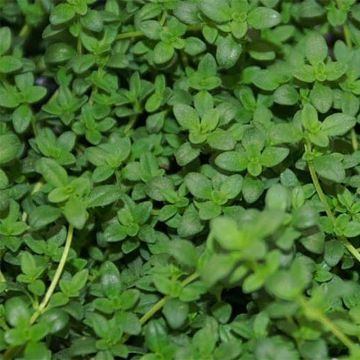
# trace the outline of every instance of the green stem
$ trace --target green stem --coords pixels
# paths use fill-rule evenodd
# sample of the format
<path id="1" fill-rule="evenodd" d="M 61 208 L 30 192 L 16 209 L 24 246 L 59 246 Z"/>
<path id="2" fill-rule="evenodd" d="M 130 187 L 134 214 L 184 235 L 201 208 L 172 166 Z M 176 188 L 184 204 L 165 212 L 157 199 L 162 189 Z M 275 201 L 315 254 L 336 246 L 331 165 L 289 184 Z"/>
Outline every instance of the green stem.
<path id="1" fill-rule="evenodd" d="M 159 311 L 163 308 L 166 303 L 170 298 L 170 296 L 165 296 L 152 306 L 139 320 L 141 325 L 143 325 L 149 320 Z M 195 272 L 182 281 L 181 286 L 184 287 L 199 278 L 199 274 Z M 124 335 L 122 339 L 122 343 L 124 343 L 128 340 L 130 336 L 127 334 L 125 335 Z"/>
<path id="2" fill-rule="evenodd" d="M 140 321 L 141 325 L 145 324 L 148 320 L 160 310 L 166 303 L 170 297 L 169 296 L 165 296 L 156 303 L 154 305 L 151 309 L 140 318 Z M 199 278 L 199 274 L 197 273 L 193 273 L 193 274 L 189 276 L 183 281 L 182 280 L 181 286 L 184 287 Z"/>
<path id="3" fill-rule="evenodd" d="M 116 39 L 119 40 L 127 39 L 131 38 L 135 38 L 144 36 L 144 33 L 141 31 L 133 31 L 124 33 L 118 35 Z"/>
<path id="4" fill-rule="evenodd" d="M 352 40 L 351 33 L 349 27 L 347 23 L 346 22 L 343 26 L 343 30 L 345 42 L 347 46 L 351 49 L 352 47 Z M 336 0 L 336 4 L 339 10 L 341 10 L 342 2 L 342 0 Z"/>
<path id="5" fill-rule="evenodd" d="M 352 41 L 351 34 L 348 24 L 345 23 L 343 27 L 344 36 L 346 45 L 351 49 L 352 47 Z"/>
<path id="6" fill-rule="evenodd" d="M 165 24 L 168 13 L 167 15 L 167 11 L 164 11 L 161 17 L 160 21 L 160 25 L 163 26 Z"/>
<path id="7" fill-rule="evenodd" d="M 160 310 L 161 310 L 164 305 L 165 305 L 169 298 L 169 296 L 166 296 L 153 305 L 153 307 L 140 318 L 140 324 L 143 325 L 149 320 Z"/>
<path id="8" fill-rule="evenodd" d="M 68 231 L 65 242 L 64 250 L 61 256 L 59 264 L 55 272 L 55 274 L 45 295 L 42 301 L 39 306 L 30 319 L 30 326 L 37 320 L 40 315 L 44 313 L 53 293 L 54 293 L 56 287 L 62 275 L 71 246 L 72 241 L 74 232 L 74 229 L 72 225 L 69 225 Z M 4 356 L 4 360 L 10 360 L 15 358 L 22 350 L 25 346 L 11 346 L 5 351 Z"/>
<path id="9" fill-rule="evenodd" d="M 23 348 L 23 346 L 14 346 L 7 349 L 4 354 L 4 360 L 10 360 L 15 358 L 15 356 L 17 356 Z"/>
<path id="10" fill-rule="evenodd" d="M 72 241 L 73 237 L 73 226 L 69 224 L 67 236 L 63 252 L 59 263 L 54 276 L 46 293 L 36 312 L 33 315 L 30 320 L 30 323 L 33 324 L 42 313 L 46 311 L 47 306 L 56 287 L 60 279 L 63 272 L 71 246 Z"/>
<path id="11" fill-rule="evenodd" d="M 30 326 L 38 319 L 38 317 L 46 311 L 47 306 L 56 287 L 60 279 L 70 250 L 73 237 L 73 226 L 69 224 L 67 236 L 65 243 L 64 249 L 59 263 L 54 276 L 46 293 L 42 301 L 39 306 L 30 319 Z M 13 359 L 21 352 L 24 347 L 23 345 L 17 346 L 10 347 L 5 351 L 4 356 L 4 360 L 9 360 Z"/>
<path id="12" fill-rule="evenodd" d="M 319 322 L 326 328 L 345 345 L 348 349 L 352 349 L 355 345 L 355 344 L 347 335 L 343 333 L 341 329 L 333 322 L 323 313 L 309 304 L 307 300 L 303 298 L 299 298 L 299 302 L 305 312 L 311 315 L 310 318 L 315 320 Z"/>
<path id="13" fill-rule="evenodd" d="M 324 209 L 327 215 L 331 220 L 333 222 L 336 220 L 335 216 L 332 212 L 331 208 L 329 204 L 326 196 L 322 189 L 314 166 L 312 161 L 308 161 L 308 166 L 311 178 L 314 185 L 316 191 L 324 207 Z M 310 153 L 311 151 L 311 144 L 308 142 L 305 146 L 305 148 L 306 152 Z"/>
<path id="14" fill-rule="evenodd" d="M 192 274 L 182 281 L 181 286 L 184 287 L 191 283 L 200 277 L 200 275 L 196 272 Z"/>
<path id="15" fill-rule="evenodd" d="M 332 211 L 326 196 L 322 189 L 321 185 L 314 166 L 312 161 L 308 161 L 308 166 L 311 178 L 318 196 L 324 207 L 326 214 L 333 224 L 337 223 L 336 222 L 336 217 Z M 346 237 L 342 236 L 336 236 L 343 244 L 350 253 L 360 262 L 360 254 L 354 246 L 350 243 Z M 311 153 L 311 145 L 309 141 L 305 145 L 305 151 Z"/>
<path id="16" fill-rule="evenodd" d="M 139 115 L 132 115 L 130 119 L 124 130 L 125 135 L 129 135 L 130 131 L 134 126 L 137 120 L 138 116 Z"/>
<path id="17" fill-rule="evenodd" d="M 352 146 L 354 151 L 357 151 L 359 147 L 356 133 L 354 129 L 352 129 L 351 132 L 351 138 Z"/>

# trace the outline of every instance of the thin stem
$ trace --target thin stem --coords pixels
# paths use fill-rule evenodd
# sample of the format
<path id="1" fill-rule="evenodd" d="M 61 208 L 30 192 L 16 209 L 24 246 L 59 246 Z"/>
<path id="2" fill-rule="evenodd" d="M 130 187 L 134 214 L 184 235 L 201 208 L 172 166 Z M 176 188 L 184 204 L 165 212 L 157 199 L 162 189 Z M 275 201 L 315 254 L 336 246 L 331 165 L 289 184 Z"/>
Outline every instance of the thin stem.
<path id="1" fill-rule="evenodd" d="M 139 320 L 141 325 L 143 325 L 149 320 L 159 311 L 163 308 L 166 303 L 170 298 L 170 296 L 165 296 L 152 306 Z M 186 286 L 197 279 L 200 275 L 199 274 L 195 272 L 182 281 L 181 286 L 184 287 Z M 127 334 L 125 334 L 122 339 L 122 343 L 124 343 L 128 340 L 130 336 Z"/>
<path id="2" fill-rule="evenodd" d="M 4 360 L 9 360 L 14 359 L 15 356 L 18 355 L 23 348 L 23 346 L 12 346 L 14 347 L 10 347 L 5 351 L 4 356 Z"/>
<path id="3" fill-rule="evenodd" d="M 345 23 L 343 27 L 344 36 L 346 44 L 351 50 L 352 47 L 352 41 L 351 34 L 348 24 Z"/>
<path id="4" fill-rule="evenodd" d="M 354 247 L 346 237 L 342 236 L 339 237 L 339 238 L 342 242 L 346 248 L 353 256 L 356 260 L 360 262 L 360 254 L 358 250 Z"/>
<path id="5" fill-rule="evenodd" d="M 347 23 L 346 22 L 343 26 L 343 31 L 346 44 L 351 50 L 352 47 L 352 42 L 351 33 Z M 343 0 L 336 0 L 336 4 L 338 8 L 339 9 L 341 10 Z"/>
<path id="6" fill-rule="evenodd" d="M 305 315 L 307 313 L 311 314 L 311 318 L 319 322 L 326 328 L 344 344 L 348 349 L 352 349 L 356 344 L 333 322 L 323 313 L 309 304 L 309 302 L 303 298 L 299 298 L 299 302 L 305 311 Z"/>
<path id="7" fill-rule="evenodd" d="M 359 147 L 356 133 L 354 129 L 352 129 L 351 132 L 351 138 L 352 146 L 354 151 L 357 151 Z"/>
<path id="8" fill-rule="evenodd" d="M 141 37 L 145 35 L 144 34 L 142 31 L 130 31 L 132 32 L 128 32 L 120 34 L 117 36 L 117 40 L 121 40 L 125 39 Z"/>
<path id="9" fill-rule="evenodd" d="M 48 289 L 44 297 L 37 310 L 30 319 L 30 323 L 33 324 L 41 314 L 45 311 L 47 306 L 56 287 L 60 279 L 64 269 L 68 255 L 70 250 L 73 237 L 73 226 L 70 224 L 68 228 L 68 232 L 63 252 L 59 263 L 54 276 Z"/>
<path id="10" fill-rule="evenodd" d="M 169 298 L 170 297 L 166 296 L 164 297 L 156 303 L 155 304 L 151 309 L 140 318 L 140 324 L 143 325 L 151 318 L 160 310 L 161 310 L 164 305 L 165 305 Z"/>
<path id="11" fill-rule="evenodd" d="M 316 191 L 322 203 L 323 203 L 324 209 L 328 217 L 333 221 L 337 220 L 336 219 L 331 209 L 326 196 L 322 189 L 314 166 L 312 161 L 308 161 L 308 166 L 311 178 L 314 185 Z M 312 144 L 308 143 L 304 146 L 307 152 L 311 152 L 311 145 Z"/>
<path id="12" fill-rule="evenodd" d="M 30 326 L 34 323 L 40 315 L 46 311 L 47 306 L 56 287 L 60 279 L 70 250 L 73 237 L 73 226 L 69 224 L 67 236 L 65 243 L 64 249 L 59 263 L 54 276 L 48 289 L 43 299 L 35 313 L 34 313 L 30 319 Z M 24 346 L 14 346 L 7 349 L 4 354 L 4 360 L 11 360 L 22 350 Z"/>
<path id="13" fill-rule="evenodd" d="M 4 275 L 0 269 L 0 283 L 2 283 L 6 282 L 6 279 Z"/>
<path id="14" fill-rule="evenodd" d="M 130 120 L 129 121 L 124 130 L 125 135 L 127 135 L 131 132 L 130 131 L 134 126 L 137 120 L 138 116 L 136 113 L 135 115 L 131 116 Z"/>
<path id="15" fill-rule="evenodd" d="M 312 161 L 308 161 L 308 166 L 311 178 L 318 196 L 324 207 L 324 209 L 328 217 L 334 225 L 336 222 L 336 217 L 332 211 L 326 196 L 322 189 L 321 185 L 314 166 Z M 360 254 L 357 250 L 349 241 L 346 237 L 342 236 L 336 237 L 341 241 L 348 251 L 360 262 Z M 309 141 L 305 145 L 306 152 L 311 152 L 311 145 Z"/>
<path id="16" fill-rule="evenodd" d="M 200 275 L 196 272 L 192 274 L 182 281 L 181 286 L 184 287 L 191 283 L 200 277 Z"/>
<path id="17" fill-rule="evenodd" d="M 140 322 L 142 326 L 145 323 L 163 307 L 166 303 L 170 297 L 169 296 L 165 296 L 160 300 L 146 313 L 140 318 Z M 193 274 L 189 276 L 183 281 L 182 280 L 181 286 L 184 287 L 186 286 L 197 279 L 200 275 L 197 273 L 193 273 Z"/>
<path id="18" fill-rule="evenodd" d="M 154 315 L 165 305 L 169 298 L 169 296 L 166 296 L 160 300 L 146 313 L 140 318 L 140 322 L 142 326 L 145 323 Z M 193 273 L 193 274 L 187 277 L 181 284 L 182 288 L 199 278 L 199 274 L 197 273 Z"/>
<path id="19" fill-rule="evenodd" d="M 168 13 L 167 15 L 167 11 L 164 11 L 161 17 L 160 21 L 160 25 L 163 26 L 165 24 Z"/>

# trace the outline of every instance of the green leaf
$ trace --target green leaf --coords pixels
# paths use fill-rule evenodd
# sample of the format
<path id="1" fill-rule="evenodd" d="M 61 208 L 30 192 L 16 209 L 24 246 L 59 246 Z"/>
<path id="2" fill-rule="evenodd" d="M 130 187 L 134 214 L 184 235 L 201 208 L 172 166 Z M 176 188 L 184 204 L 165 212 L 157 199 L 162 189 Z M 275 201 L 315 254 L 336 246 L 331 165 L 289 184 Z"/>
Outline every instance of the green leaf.
<path id="1" fill-rule="evenodd" d="M 154 62 L 157 64 L 162 64 L 167 62 L 171 60 L 174 55 L 175 51 L 172 45 L 168 44 L 164 42 L 160 42 L 158 43 L 157 43 L 154 49 Z"/>
<path id="2" fill-rule="evenodd" d="M 200 8 L 203 13 L 210 19 L 217 23 L 222 23 L 230 20 L 231 18 L 231 10 L 227 5 L 227 4 L 220 0 L 203 0 L 200 4 Z"/>
<path id="3" fill-rule="evenodd" d="M 266 195 L 265 199 L 266 207 L 270 209 L 286 211 L 290 203 L 290 195 L 288 189 L 284 186 L 280 184 L 276 184 L 272 186 L 271 186 L 267 192 Z"/>
<path id="4" fill-rule="evenodd" d="M 184 166 L 188 164 L 197 158 L 200 153 L 200 149 L 194 147 L 188 142 L 187 142 L 183 144 L 176 150 L 175 155 L 176 161 L 180 166 Z"/>
<path id="5" fill-rule="evenodd" d="M 225 68 L 223 69 L 228 69 L 234 66 L 238 60 L 242 52 L 242 46 L 239 42 L 238 44 L 230 34 L 225 37 L 220 37 L 217 42 L 216 59 L 220 67 Z"/>
<path id="6" fill-rule="evenodd" d="M 193 244 L 190 242 L 186 240 L 185 240 L 176 239 L 171 241 L 169 245 L 169 251 L 172 256 L 181 264 L 185 265 L 186 266 L 192 267 L 196 266 L 196 262 L 198 257 L 197 252 Z"/>
<path id="7" fill-rule="evenodd" d="M 180 104 L 176 104 L 173 109 L 175 117 L 179 124 L 184 128 L 188 130 L 197 129 L 199 125 L 200 121 L 199 117 L 196 112 L 193 108 L 187 105 Z"/>
<path id="8" fill-rule="evenodd" d="M 22 66 L 23 65 L 21 60 L 14 56 L 10 55 L 8 55 L 0 57 L 0 73 L 2 73 L 6 74 L 14 72 L 20 69 Z"/>
<path id="9" fill-rule="evenodd" d="M 210 134 L 208 135 L 207 140 L 208 144 L 214 149 L 225 151 L 228 150 L 232 150 L 235 146 L 235 141 L 232 135 L 231 131 L 228 130 L 228 131 L 218 128 Z"/>
<path id="10" fill-rule="evenodd" d="M 225 152 L 217 156 L 215 160 L 216 165 L 225 170 L 235 172 L 240 172 L 246 169 L 248 164 L 248 162 L 247 158 L 244 153 L 242 153 L 235 151 L 228 151 L 230 152 Z"/>
<path id="11" fill-rule="evenodd" d="M 340 158 L 337 154 L 328 154 L 330 155 L 325 155 L 318 157 L 314 159 L 314 166 L 317 173 L 322 177 L 326 179 L 337 183 L 341 183 L 345 178 L 345 171 Z"/>
<path id="12" fill-rule="evenodd" d="M 332 267 L 337 265 L 342 258 L 344 254 L 345 250 L 344 245 L 338 240 L 330 240 L 325 243 L 324 259 L 328 265 Z"/>
<path id="13" fill-rule="evenodd" d="M 224 217 L 219 217 L 214 219 L 211 224 L 214 235 L 217 239 L 222 247 L 229 250 L 233 250 L 237 249 L 240 244 L 242 243 L 243 239 L 243 235 L 240 233 L 236 224 L 232 219 Z"/>
<path id="14" fill-rule="evenodd" d="M 204 199 L 205 200 L 210 198 L 211 196 L 212 187 L 211 185 L 211 181 L 203 175 L 199 173 L 189 173 L 185 178 L 185 183 L 190 192 L 196 197 L 200 199 Z"/>
<path id="15" fill-rule="evenodd" d="M 36 342 L 29 342 L 26 347 L 25 350 L 24 354 L 26 359 L 49 360 L 51 360 L 51 352 L 44 343 Z"/>
<path id="16" fill-rule="evenodd" d="M 56 64 L 63 63 L 69 60 L 75 56 L 75 51 L 73 47 L 65 43 L 54 43 L 47 48 L 45 55 L 45 61 L 50 64 Z"/>
<path id="17" fill-rule="evenodd" d="M 24 326 L 29 321 L 31 314 L 30 309 L 27 302 L 23 298 L 18 296 L 15 296 L 8 299 L 5 303 L 5 313 L 6 319 L 9 324 L 14 327 L 19 326 Z"/>
<path id="18" fill-rule="evenodd" d="M 344 75 L 347 70 L 347 65 L 343 63 L 339 62 L 331 62 L 326 65 L 327 80 L 332 81 L 334 81 L 338 79 L 343 75 Z"/>
<path id="19" fill-rule="evenodd" d="M 122 193 L 116 185 L 101 185 L 103 186 L 98 186 L 93 189 L 90 193 L 88 197 L 88 207 L 102 207 L 110 204 L 120 199 L 122 195 Z"/>
<path id="20" fill-rule="evenodd" d="M 291 300 L 295 299 L 300 296 L 302 292 L 307 285 L 310 280 L 312 270 L 306 258 L 297 258 L 292 264 L 289 270 L 279 270 L 275 273 L 269 277 L 269 278 L 266 282 L 266 287 L 267 291 L 281 299 L 287 300 Z"/>
<path id="21" fill-rule="evenodd" d="M 24 274 L 33 276 L 37 271 L 37 267 L 35 259 L 29 252 L 23 252 L 21 255 L 21 269 Z"/>
<path id="22" fill-rule="evenodd" d="M 310 93 L 310 98 L 312 103 L 315 107 L 320 113 L 326 113 L 331 108 L 333 101 L 333 93 L 331 88 L 327 86 L 322 85 L 322 84 L 317 82 L 314 86 Z"/>
<path id="23" fill-rule="evenodd" d="M 42 228 L 54 222 L 59 218 L 61 214 L 61 210 L 57 208 L 47 205 L 41 205 L 33 210 L 29 215 L 29 222 L 32 228 Z"/>
<path id="24" fill-rule="evenodd" d="M 22 147 L 19 139 L 16 135 L 8 133 L 10 134 L 0 135 L 0 165 L 1 165 L 5 164 L 17 158 L 20 153 Z"/>
<path id="25" fill-rule="evenodd" d="M 244 198 L 247 203 L 253 203 L 257 200 L 258 200 L 264 190 L 264 185 L 262 181 L 258 179 L 246 176 L 244 179 L 243 185 L 242 192 Z"/>
<path id="26" fill-rule="evenodd" d="M 189 206 L 185 211 L 180 221 L 179 225 L 177 229 L 179 236 L 184 237 L 189 237 L 194 235 L 200 232 L 203 228 L 203 226 L 201 222 L 198 214 L 196 210 L 193 206 Z"/>
<path id="27" fill-rule="evenodd" d="M 76 197 L 71 197 L 66 203 L 63 210 L 64 215 L 69 223 L 73 225 L 76 229 L 81 229 L 84 227 L 88 217 L 88 213 L 86 210 L 86 206 L 83 200 L 80 199 Z"/>
<path id="28" fill-rule="evenodd" d="M 15 89 L 14 87 L 10 87 L 4 88 L 0 87 L 0 106 L 7 108 L 15 108 L 19 105 L 21 101 L 20 97 L 18 93 Z"/>
<path id="29" fill-rule="evenodd" d="M 312 105 L 308 104 L 306 104 L 301 112 L 301 117 L 302 123 L 305 129 L 310 131 L 312 132 L 320 130 L 320 123 L 318 119 L 318 115 L 316 110 Z"/>
<path id="30" fill-rule="evenodd" d="M 249 25 L 255 29 L 260 30 L 268 28 L 273 27 L 279 24 L 281 20 L 281 15 L 276 11 L 270 8 L 262 7 L 261 6 L 255 8 L 249 12 L 248 17 L 248 21 Z"/>
<path id="31" fill-rule="evenodd" d="M 119 295 L 122 288 L 120 274 L 118 269 L 113 262 L 107 261 L 102 264 L 101 269 L 101 284 L 102 290 L 107 297 L 111 298 L 115 298 Z"/>
<path id="32" fill-rule="evenodd" d="M 107 227 L 106 228 L 103 235 L 104 235 L 104 240 L 108 242 L 115 242 L 120 241 L 126 238 L 127 234 L 126 227 L 117 223 L 112 223 L 114 224 L 111 224 Z"/>
<path id="33" fill-rule="evenodd" d="M 44 178 L 48 183 L 55 187 L 63 187 L 67 185 L 69 180 L 65 169 L 54 160 L 53 159 L 41 158 L 37 163 L 37 170 Z"/>
<path id="34" fill-rule="evenodd" d="M 39 86 L 31 86 L 22 91 L 23 101 L 30 104 L 35 103 L 42 99 L 42 98 L 46 96 L 47 91 L 46 88 Z"/>
<path id="35" fill-rule="evenodd" d="M 88 279 L 88 274 L 89 276 L 88 270 L 85 270 L 85 269 L 78 272 L 69 280 L 61 279 L 59 283 L 60 288 L 63 293 L 69 297 L 74 297 L 78 296 L 79 292 L 84 288 Z"/>
<path id="36" fill-rule="evenodd" d="M 0 56 L 4 54 L 10 49 L 11 45 L 11 31 L 9 27 L 4 27 L 0 28 L 0 39 L 2 39 L 1 43 L 0 44 Z"/>
<path id="37" fill-rule="evenodd" d="M 188 54 L 192 56 L 194 56 L 198 55 L 206 50 L 206 45 L 201 39 L 194 37 L 189 37 L 185 39 L 185 46 L 184 51 Z"/>
<path id="38" fill-rule="evenodd" d="M 333 114 L 327 117 L 322 123 L 321 127 L 322 131 L 326 133 L 326 135 L 331 136 L 337 136 L 346 134 L 349 130 L 355 126 L 355 119 L 351 116 L 345 114 L 339 113 L 335 114 Z"/>
<path id="39" fill-rule="evenodd" d="M 186 322 L 189 311 L 189 305 L 177 299 L 171 299 L 164 305 L 163 312 L 163 313 L 169 325 L 172 329 L 178 329 L 182 327 L 185 323 Z"/>
<path id="40" fill-rule="evenodd" d="M 75 11 L 73 7 L 71 5 L 67 4 L 59 4 L 52 10 L 50 18 L 50 22 L 54 25 L 59 25 L 67 22 L 71 20 L 75 15 Z"/>
<path id="41" fill-rule="evenodd" d="M 315 73 L 313 67 L 309 65 L 305 64 L 296 68 L 293 73 L 294 77 L 302 81 L 307 83 L 311 83 L 315 81 Z"/>
<path id="42" fill-rule="evenodd" d="M 261 155 L 261 164 L 267 167 L 272 167 L 277 165 L 283 161 L 288 155 L 289 153 L 289 149 L 285 148 L 277 147 L 266 147 Z"/>
<path id="43" fill-rule="evenodd" d="M 346 226 L 344 233 L 345 236 L 351 238 L 360 235 L 360 223 L 357 221 L 350 221 Z"/>
<path id="44" fill-rule="evenodd" d="M 305 55 L 306 57 L 312 65 L 315 65 L 319 63 L 324 61 L 327 57 L 328 53 L 328 48 L 325 40 L 323 36 L 318 33 L 312 32 L 307 37 L 305 43 Z"/>
<path id="45" fill-rule="evenodd" d="M 299 98 L 299 96 L 295 88 L 289 85 L 283 85 L 281 86 L 275 90 L 274 95 L 274 101 L 279 104 L 281 105 L 285 105 L 289 106 L 294 105 L 298 102 Z"/>
<path id="46" fill-rule="evenodd" d="M 26 131 L 30 124 L 33 117 L 33 114 L 30 107 L 29 106 L 24 104 L 20 106 L 15 110 L 13 114 L 13 118 L 12 118 L 15 131 L 18 133 L 22 133 Z"/>

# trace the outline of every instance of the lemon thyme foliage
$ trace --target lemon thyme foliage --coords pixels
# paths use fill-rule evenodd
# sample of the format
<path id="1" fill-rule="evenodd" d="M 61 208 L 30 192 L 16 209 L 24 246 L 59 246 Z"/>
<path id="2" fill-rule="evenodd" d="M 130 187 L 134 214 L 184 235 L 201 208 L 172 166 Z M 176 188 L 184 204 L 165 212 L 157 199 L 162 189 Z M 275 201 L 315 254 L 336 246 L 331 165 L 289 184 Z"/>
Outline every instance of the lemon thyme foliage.
<path id="1" fill-rule="evenodd" d="M 360 72 L 360 5 L 353 0 L 132 0 L 0 1 L 0 358 L 6 360 L 88 359 L 195 360 L 360 360 L 360 315 L 360 152 L 359 148 Z"/>

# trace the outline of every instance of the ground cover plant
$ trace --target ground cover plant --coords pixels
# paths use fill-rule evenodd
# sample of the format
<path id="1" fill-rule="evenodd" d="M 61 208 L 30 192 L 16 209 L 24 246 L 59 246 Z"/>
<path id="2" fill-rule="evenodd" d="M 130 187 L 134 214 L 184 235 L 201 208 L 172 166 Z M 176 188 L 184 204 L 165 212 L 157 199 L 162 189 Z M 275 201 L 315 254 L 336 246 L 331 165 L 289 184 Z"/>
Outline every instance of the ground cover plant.
<path id="1" fill-rule="evenodd" d="M 360 360 L 360 315 L 360 197 L 359 102 L 360 87 L 360 5 L 354 0 L 109 0 L 103 1 L 89 0 L 0 0 L 0 358 L 7 360 L 85 359 L 198 360 Z"/>

